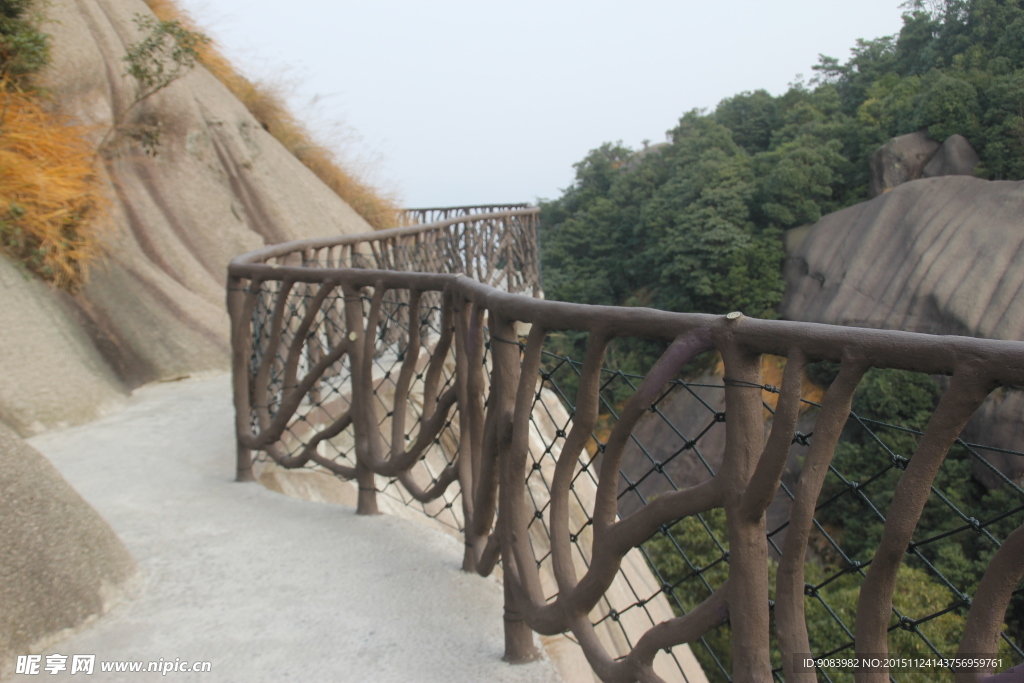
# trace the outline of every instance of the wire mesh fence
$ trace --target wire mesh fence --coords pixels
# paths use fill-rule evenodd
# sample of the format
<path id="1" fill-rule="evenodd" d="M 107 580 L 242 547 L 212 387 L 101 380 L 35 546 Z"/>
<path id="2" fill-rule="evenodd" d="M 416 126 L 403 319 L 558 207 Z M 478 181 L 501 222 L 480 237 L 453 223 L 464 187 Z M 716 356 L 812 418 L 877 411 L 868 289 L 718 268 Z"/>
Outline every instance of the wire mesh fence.
<path id="1" fill-rule="evenodd" d="M 1024 519 L 1024 491 L 984 457 L 992 450 L 1024 458 L 1024 453 L 959 440 L 945 463 L 907 557 L 905 609 L 893 608 L 891 651 L 926 656 L 951 655 L 986 559 Z M 877 419 L 852 411 L 816 513 L 806 592 L 813 655 L 830 656 L 852 651 L 855 598 L 897 482 L 921 436 L 920 424 L 908 427 L 895 418 Z M 632 434 L 630 452 L 619 474 L 619 511 L 624 517 L 666 491 L 677 491 L 714 477 L 721 461 L 727 420 L 722 379 L 708 370 L 693 380 L 673 379 L 648 408 L 649 416 Z M 592 624 L 615 626 L 630 649 L 637 637 L 618 625 L 632 613 L 641 614 L 648 628 L 658 623 L 648 605 L 663 594 L 676 614 L 685 614 L 712 594 L 728 577 L 729 547 L 724 515 L 717 510 L 665 525 L 639 548 L 654 579 L 639 585 L 628 576 L 615 600 L 605 597 L 592 617 Z M 538 441 L 531 451 L 526 487 L 532 507 L 531 533 L 550 542 L 547 513 L 551 498 L 551 477 L 575 413 L 575 395 L 582 367 L 581 359 L 546 351 L 530 416 Z M 382 300 L 382 313 L 376 333 L 373 398 L 386 444 L 390 446 L 393 400 L 402 362 L 409 353 L 432 356 L 443 333 L 440 294 L 422 298 L 416 311 L 410 310 L 408 291 L 390 290 Z M 351 404 L 351 369 L 347 355 L 328 368 L 281 439 L 286 457 L 298 456 L 323 424 L 333 423 Z M 620 409 L 641 383 L 644 376 L 608 367 L 602 368 L 600 426 L 593 434 L 571 485 L 580 511 L 593 505 L 579 490 L 596 490 L 600 457 Z M 377 491 L 462 533 L 464 529 L 459 486 L 451 486 L 440 499 L 426 503 L 415 500 L 395 477 L 377 477 Z M 433 486 L 456 459 L 459 439 L 457 417 L 448 418 L 432 448 L 419 459 L 414 477 L 424 489 Z M 251 319 L 254 341 L 249 367 L 254 377 L 267 350 L 273 309 L 280 292 L 280 281 L 264 281 Z M 729 626 L 722 626 L 692 646 L 709 680 L 729 680 Z M 317 454 L 305 467 L 331 472 L 324 460 L 355 468 L 355 443 L 349 429 L 319 443 Z M 296 324 L 284 324 L 271 372 L 268 413 L 275 417 L 286 378 L 287 350 L 294 341 Z M 323 315 L 306 332 L 307 367 L 311 355 L 326 355 L 333 340 L 347 333 L 335 316 Z M 1004 641 L 1008 664 L 1022 662 L 1023 589 L 1017 589 Z M 784 477 L 765 540 L 778 558 L 786 529 L 785 507 L 794 496 Z M 803 398 L 804 416 L 792 439 L 794 467 L 813 439 L 813 419 L 821 403 Z M 288 294 L 285 318 L 301 319 L 316 294 L 311 287 L 298 286 Z M 587 529 L 593 521 L 589 516 L 577 520 L 570 537 L 580 562 L 588 567 Z M 405 441 L 415 440 L 424 410 L 414 391 Z M 989 490 L 972 475 L 971 466 L 983 467 L 1001 480 L 1002 488 Z M 777 387 L 767 384 L 750 387 L 763 392 L 766 424 L 770 426 Z M 453 351 L 442 367 L 441 393 L 452 387 L 456 377 Z M 908 383 L 911 390 L 932 384 L 931 400 L 940 388 L 936 381 L 923 375 Z M 345 304 L 340 290 L 321 304 L 321 311 Z M 410 320 L 421 327 L 419 348 L 410 348 Z M 893 674 L 893 681 L 921 681 L 923 673 Z M 358 295 L 363 312 L 369 312 L 373 297 L 365 291 Z M 826 681 L 849 678 L 837 670 L 821 670 Z M 538 567 L 550 564 L 550 553 L 538 552 Z M 524 341 L 496 339 L 493 343 L 512 343 L 523 349 Z M 781 662 L 776 662 L 775 677 L 782 681 Z M 944 673 L 932 671 L 925 678 L 944 678 Z M 493 342 L 485 329 L 485 350 Z M 904 397 L 891 396 L 897 407 Z M 269 462 L 264 451 L 257 458 Z"/>
<path id="2" fill-rule="evenodd" d="M 873 416 L 851 411 L 816 510 L 805 591 L 812 655 L 817 658 L 853 657 L 856 599 L 887 514 L 893 491 L 923 433 L 923 421 L 934 407 L 942 383 L 941 379 L 892 371 L 876 371 L 866 379 L 865 394 L 881 381 L 890 383 L 884 408 L 860 401 Z M 988 561 L 1009 534 L 1024 523 L 1024 490 L 985 457 L 992 452 L 1024 458 L 1024 452 L 958 440 L 943 464 L 901 570 L 901 594 L 891 613 L 890 652 L 926 659 L 954 656 L 972 597 Z M 665 491 L 677 491 L 714 477 L 723 453 L 727 417 L 721 376 L 698 368 L 689 380 L 674 378 L 648 408 L 649 416 L 631 434 L 631 449 L 619 474 L 619 511 L 625 517 Z M 674 612 L 684 615 L 714 593 L 728 578 L 729 547 L 725 516 L 720 509 L 662 526 L 641 548 L 663 594 L 669 596 Z M 821 402 L 803 397 L 802 417 L 792 440 L 791 467 L 768 514 L 767 541 L 774 575 L 788 524 L 786 514 L 801 461 L 813 439 L 813 424 Z M 582 475 L 592 477 L 620 408 L 642 382 L 644 376 L 605 366 L 601 382 L 602 427 L 593 434 Z M 550 393 L 539 393 L 535 409 L 546 410 L 542 396 L 557 396 L 571 419 L 582 360 L 547 351 L 541 378 Z M 729 625 L 723 625 L 692 646 L 709 680 L 731 681 Z M 1024 661 L 1024 586 L 1015 590 L 1000 651 L 1007 669 Z M 950 666 L 891 673 L 892 681 L 953 680 Z M 614 619 L 631 609 L 642 609 L 653 595 L 638 593 L 630 605 L 604 605 L 604 619 Z M 762 391 L 766 427 L 770 427 L 779 389 L 771 384 L 749 386 Z M 818 668 L 824 681 L 852 681 L 850 669 Z M 988 487 L 973 472 L 981 468 L 1001 485 Z M 777 680 L 785 680 L 777 650 L 772 673 Z M 805 395 L 816 396 L 819 388 L 806 379 Z M 540 457 L 553 457 L 547 449 Z"/>

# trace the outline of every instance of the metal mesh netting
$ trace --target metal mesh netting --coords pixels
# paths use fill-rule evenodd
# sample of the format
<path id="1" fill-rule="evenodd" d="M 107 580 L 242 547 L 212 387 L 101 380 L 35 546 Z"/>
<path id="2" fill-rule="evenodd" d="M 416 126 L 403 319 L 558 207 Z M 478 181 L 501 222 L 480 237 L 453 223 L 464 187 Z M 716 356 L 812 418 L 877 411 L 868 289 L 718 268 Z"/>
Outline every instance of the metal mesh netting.
<path id="1" fill-rule="evenodd" d="M 980 571 L 1007 535 L 1024 522 L 1024 490 L 990 462 L 992 452 L 1024 457 L 1024 453 L 959 440 L 946 458 L 905 559 L 890 627 L 890 652 L 928 657 L 954 655 Z M 857 594 L 871 558 L 895 485 L 923 431 L 891 419 L 876 419 L 852 411 L 816 510 L 805 592 L 811 646 L 815 656 L 853 655 L 853 623 Z M 694 381 L 673 380 L 649 408 L 648 418 L 634 429 L 630 454 L 619 473 L 619 511 L 624 515 L 646 504 L 659 494 L 693 485 L 714 476 L 723 451 L 726 416 L 722 379 L 707 371 Z M 728 576 L 729 551 L 724 513 L 715 510 L 666 525 L 641 547 L 645 557 L 677 614 L 685 614 L 714 592 Z M 786 515 L 801 457 L 813 440 L 813 419 L 821 403 L 804 398 L 804 413 L 793 436 L 792 464 L 768 513 L 767 541 L 774 559 L 780 555 L 787 525 Z M 635 391 L 644 377 L 607 367 L 602 371 L 601 395 L 602 419 L 588 450 L 592 455 L 576 476 L 593 477 L 618 410 Z M 541 379 L 572 416 L 582 362 L 565 355 L 547 353 Z M 710 680 L 729 680 L 729 625 L 708 633 L 692 647 Z M 1024 660 L 1021 644 L 1024 633 L 1024 588 L 1017 587 L 1000 653 L 1005 669 Z M 632 604 L 602 604 L 603 619 L 618 620 L 628 611 L 642 609 L 656 596 L 638 591 Z M 892 672 L 892 681 L 952 680 L 952 671 Z M 766 423 L 770 425 L 777 388 L 767 384 L 749 387 L 763 392 Z M 1001 484 L 990 491 L 971 474 L 980 468 Z M 823 680 L 853 680 L 850 672 L 818 669 Z M 562 427 L 552 447 L 534 458 L 552 457 L 569 426 Z M 539 391 L 534 413 L 548 409 Z M 773 675 L 783 681 L 781 663 L 776 656 Z M 857 463 L 865 469 L 846 470 L 841 463 Z M 935 382 L 928 377 L 919 377 L 916 384 Z M 855 527 L 863 538 L 850 538 Z M 903 396 L 891 396 L 897 406 Z"/>
<path id="2" fill-rule="evenodd" d="M 924 593 L 921 604 L 892 613 L 893 651 L 948 655 L 979 576 L 952 562 L 967 552 L 982 558 L 993 553 L 1007 533 L 1024 521 L 1024 491 L 988 461 L 988 452 L 1023 454 L 960 441 L 943 466 L 952 476 L 937 480 L 925 515 L 907 555 L 907 585 Z M 859 461 L 874 466 L 870 470 L 846 471 L 834 464 L 818 507 L 806 599 L 812 647 L 818 656 L 852 651 L 852 603 L 871 556 L 865 543 L 844 542 L 847 531 L 829 511 L 842 506 L 842 516 L 865 526 L 882 522 L 896 481 L 921 430 L 852 412 L 836 458 L 857 444 Z M 667 386 L 633 434 L 631 456 L 620 471 L 620 514 L 628 514 L 664 491 L 677 490 L 713 476 L 720 461 L 726 419 L 721 379 L 675 380 Z M 651 626 L 657 623 L 647 607 L 661 592 L 681 615 L 711 594 L 728 576 L 728 541 L 723 515 L 715 511 L 668 525 L 640 548 L 658 582 L 654 588 L 627 583 L 631 592 L 614 600 L 605 597 L 592 617 L 595 623 L 618 622 L 631 612 L 643 612 Z M 531 532 L 550 537 L 546 516 L 552 470 L 571 423 L 581 362 L 570 357 L 546 352 L 532 414 L 540 446 L 532 448 L 526 487 L 535 511 Z M 421 330 L 420 349 L 409 350 L 409 294 L 391 289 L 383 299 L 374 365 L 374 392 L 382 435 L 389 441 L 395 384 L 401 363 L 410 351 L 429 357 L 442 333 L 440 294 L 424 295 L 415 316 Z M 351 399 L 351 369 L 346 355 L 326 372 L 287 428 L 282 443 L 288 455 L 295 455 L 315 432 L 347 408 Z M 637 388 L 643 376 L 606 368 L 601 375 L 602 418 L 573 481 L 584 478 L 595 489 L 601 454 L 619 408 Z M 461 532 L 463 528 L 459 486 L 451 486 L 439 500 L 424 504 L 414 500 L 395 478 L 378 477 L 378 491 Z M 429 452 L 419 460 L 416 476 L 422 485 L 435 484 L 442 469 L 455 459 L 459 427 L 449 419 Z M 721 627 L 692 646 L 710 679 L 729 680 L 729 626 Z M 252 321 L 254 340 L 251 367 L 255 373 L 266 350 L 271 315 L 280 289 L 279 281 L 262 282 Z M 324 313 L 307 332 L 305 359 L 306 368 L 347 330 L 337 317 Z M 982 495 L 982 509 L 965 509 L 961 487 L 972 485 L 963 463 L 984 468 L 1003 483 L 998 496 Z M 769 514 L 768 543 L 778 556 L 785 536 L 785 502 L 793 496 L 785 476 L 778 499 Z M 285 351 L 294 339 L 294 325 L 283 325 L 276 361 L 271 364 L 269 396 L 279 400 L 284 381 Z M 329 460 L 355 467 L 352 434 L 344 432 L 321 443 L 317 451 Z M 300 318 L 314 295 L 311 285 L 295 285 L 287 297 L 285 319 Z M 806 412 L 793 439 L 796 456 L 813 441 L 813 415 L 820 403 L 805 399 Z M 1021 662 L 1020 623 L 1003 635 L 1008 661 Z M 590 561 L 584 539 L 589 517 L 570 530 L 581 563 Z M 423 406 L 412 400 L 405 440 L 415 439 Z M 448 351 L 451 360 L 444 365 L 442 390 L 454 382 L 454 352 Z M 320 307 L 324 312 L 343 306 L 343 293 L 338 289 Z M 763 384 L 765 417 L 771 420 L 773 386 Z M 826 680 L 843 680 L 841 672 L 821 671 Z M 914 674 L 893 673 L 893 680 L 916 680 Z M 363 310 L 369 310 L 371 295 L 360 294 Z M 276 415 L 277 402 L 266 406 L 271 416 Z M 550 556 L 538 552 L 541 567 Z M 631 647 L 630 635 L 622 628 L 622 636 Z M 583 510 L 589 501 L 576 496 Z M 779 661 L 774 674 L 782 680 Z M 312 461 L 305 466 L 324 469 Z"/>
<path id="3" fill-rule="evenodd" d="M 383 298 L 381 322 L 376 331 L 377 351 L 373 358 L 373 393 L 385 446 L 391 447 L 389 423 L 393 412 L 393 398 L 399 369 L 409 349 L 409 293 L 393 289 Z M 280 443 L 286 456 L 294 457 L 308 445 L 311 437 L 349 409 L 352 398 L 350 357 L 346 354 L 328 368 L 305 396 L 299 409 L 286 428 Z M 303 344 L 305 351 L 297 374 L 301 377 L 349 332 L 340 313 L 346 301 L 340 287 L 324 300 Z M 461 517 L 457 513 L 461 492 L 452 486 L 439 500 L 424 504 L 414 500 L 395 478 L 377 477 L 378 492 L 416 509 L 450 528 L 462 531 Z M 260 283 L 259 294 L 252 318 L 254 341 L 249 367 L 253 377 L 266 354 L 273 309 L 281 290 L 280 280 Z M 440 471 L 454 460 L 458 438 L 450 421 L 444 426 L 433 447 L 421 458 L 414 475 L 419 483 L 430 486 L 437 483 Z M 427 357 L 432 354 L 441 332 L 440 294 L 433 292 L 422 297 L 416 317 L 420 326 L 420 346 L 415 352 Z M 268 412 L 275 417 L 284 389 L 284 371 L 288 349 L 294 339 L 296 324 L 284 324 L 281 330 L 281 341 L 270 367 Z M 336 436 L 319 442 L 316 453 L 330 461 L 352 468 L 356 465 L 354 438 L 349 427 Z M 301 318 L 316 296 L 313 287 L 299 284 L 288 293 L 285 318 L 294 321 Z M 410 441 L 416 438 L 423 411 L 422 403 L 410 401 L 405 440 Z M 442 370 L 442 392 L 454 381 L 454 363 L 446 363 Z M 259 432 L 258 413 L 262 406 L 254 400 L 252 421 L 254 434 Z M 304 468 L 334 473 L 323 464 L 310 459 Z M 363 292 L 359 296 L 365 315 L 371 304 L 371 296 Z M 256 454 L 256 462 L 267 464 L 273 461 L 264 450 Z M 422 381 L 422 372 L 415 378 Z"/>

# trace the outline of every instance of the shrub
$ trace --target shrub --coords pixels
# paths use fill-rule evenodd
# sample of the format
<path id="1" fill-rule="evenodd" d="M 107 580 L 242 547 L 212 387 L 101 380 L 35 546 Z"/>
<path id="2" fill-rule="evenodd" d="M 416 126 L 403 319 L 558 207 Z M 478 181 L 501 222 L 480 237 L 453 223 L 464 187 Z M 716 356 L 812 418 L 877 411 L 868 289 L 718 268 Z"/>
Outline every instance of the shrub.
<path id="1" fill-rule="evenodd" d="M 40 30 L 41 18 L 28 12 L 32 0 L 0 0 L 0 76 L 9 79 L 18 79 L 33 73 L 45 65 L 49 58 L 49 37 Z"/>

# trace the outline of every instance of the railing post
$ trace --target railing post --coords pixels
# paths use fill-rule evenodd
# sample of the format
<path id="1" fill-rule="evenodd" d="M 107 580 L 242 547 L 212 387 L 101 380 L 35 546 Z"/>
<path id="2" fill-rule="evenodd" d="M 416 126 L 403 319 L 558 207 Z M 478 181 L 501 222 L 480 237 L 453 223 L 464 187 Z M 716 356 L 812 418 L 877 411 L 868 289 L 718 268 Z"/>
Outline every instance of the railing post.
<path id="1" fill-rule="evenodd" d="M 763 446 L 764 434 L 761 392 L 761 356 L 728 340 L 721 348 L 725 368 L 726 440 L 723 464 L 717 476 L 726 478 L 725 509 L 727 517 L 729 544 L 729 617 L 732 629 L 732 680 L 746 682 L 772 680 L 769 645 L 769 588 L 767 547 L 764 513 L 755 520 L 745 519 L 741 512 L 742 494 L 746 489 L 754 472 Z M 742 325 L 745 318 L 731 319 L 729 326 L 730 330 Z"/>
<path id="2" fill-rule="evenodd" d="M 516 394 L 520 373 L 520 355 L 514 323 L 496 314 L 492 311 L 489 315 L 492 345 L 491 350 L 493 367 L 491 392 L 489 398 L 499 419 L 497 444 L 498 448 L 499 469 L 501 478 L 499 487 L 502 514 L 498 516 L 499 533 L 502 537 L 504 601 L 504 619 L 505 653 L 502 660 L 514 664 L 525 663 L 536 660 L 541 656 L 533 641 L 533 632 L 525 622 L 515 600 L 511 584 L 513 557 L 510 548 L 516 514 L 511 503 L 513 487 L 523 485 L 517 473 L 510 472 L 507 460 L 511 437 Z"/>
<path id="3" fill-rule="evenodd" d="M 231 331 L 232 365 L 232 378 L 234 401 L 236 412 L 236 481 L 243 482 L 254 481 L 251 450 L 243 445 L 239 439 L 242 430 L 248 428 L 250 414 L 249 383 L 247 364 L 252 343 L 252 337 L 247 320 L 244 320 L 246 293 L 239 278 L 229 275 L 227 283 L 227 307 L 229 315 Z"/>
<path id="4" fill-rule="evenodd" d="M 517 609 L 510 585 L 509 573 L 505 573 L 503 577 L 504 591 L 504 617 L 503 615 L 505 651 L 502 660 L 512 664 L 521 664 L 534 661 L 542 657 L 539 649 L 535 646 L 533 632 L 524 620 L 521 614 Z"/>
<path id="5" fill-rule="evenodd" d="M 360 461 L 357 461 L 356 468 L 356 478 L 358 487 L 357 506 L 356 514 L 361 515 L 374 515 L 379 514 L 379 510 L 376 497 L 375 478 L 374 473 Z"/>

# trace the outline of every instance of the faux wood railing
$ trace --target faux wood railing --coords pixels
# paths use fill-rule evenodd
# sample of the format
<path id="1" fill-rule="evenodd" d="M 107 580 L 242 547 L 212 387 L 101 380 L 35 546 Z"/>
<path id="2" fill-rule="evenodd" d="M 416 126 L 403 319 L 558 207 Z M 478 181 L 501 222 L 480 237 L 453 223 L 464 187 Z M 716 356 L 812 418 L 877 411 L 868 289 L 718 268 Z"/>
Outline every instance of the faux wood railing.
<path id="1" fill-rule="evenodd" d="M 228 304 L 232 325 L 239 480 L 251 480 L 254 460 L 289 468 L 314 468 L 358 483 L 358 513 L 375 514 L 381 492 L 421 506 L 427 514 L 463 531 L 466 546 L 463 569 L 489 575 L 500 561 L 506 596 L 506 659 L 517 663 L 537 657 L 532 634 L 571 634 L 602 681 L 700 680 L 704 674 L 682 646 L 726 624 L 731 628 L 731 665 L 708 675 L 742 681 L 813 681 L 826 670 L 802 664 L 812 654 L 824 654 L 807 629 L 805 609 L 823 585 L 808 583 L 805 570 L 820 495 L 860 381 L 869 368 L 895 368 L 951 378 L 914 452 L 892 462 L 904 469 L 892 493 L 880 542 L 869 562 L 852 562 L 842 571 L 862 577 L 851 644 L 833 656 L 886 655 L 894 619 L 906 628 L 906 615 L 894 610 L 893 594 L 938 470 L 969 419 L 995 388 L 1024 386 L 1024 343 L 752 319 L 739 314 L 707 315 L 562 303 L 540 299 L 536 208 L 520 207 L 494 212 L 422 210 L 416 216 L 445 218 L 433 223 L 337 239 L 308 240 L 273 246 L 236 258 L 229 267 Z M 621 494 L 638 486 L 621 475 L 624 453 L 638 441 L 636 427 L 674 387 L 687 387 L 680 374 L 703 353 L 721 355 L 725 410 L 713 413 L 712 426 L 726 430 L 720 464 L 704 482 L 656 496 L 629 514 L 621 514 Z M 728 578 L 685 615 L 664 610 L 678 586 L 661 583 L 657 566 L 635 562 L 645 543 L 679 521 L 717 509 L 725 510 Z M 959 654 L 996 658 L 1009 644 L 1019 662 L 1020 645 L 1004 634 L 1004 615 L 1024 573 L 1024 527 L 993 540 L 995 551 L 978 587 L 952 587 L 951 605 L 967 615 Z M 823 397 L 792 499 L 784 541 L 772 563 L 766 511 L 778 494 L 801 410 L 804 366 L 817 360 L 840 363 L 840 372 Z M 622 404 L 601 408 L 608 374 L 603 367 L 608 346 L 626 337 L 653 340 L 668 346 Z M 587 334 L 586 357 L 571 366 L 578 386 L 573 396 L 558 396 L 546 360 L 545 340 L 562 331 Z M 766 386 L 762 377 L 764 353 L 787 359 L 780 388 Z M 901 680 L 883 664 L 856 670 L 858 683 Z M 984 680 L 993 667 L 955 667 L 958 683 Z M 616 582 L 629 584 L 635 597 L 623 607 L 607 596 Z M 1024 510 L 1024 490 L 999 473 L 1020 499 L 1000 520 Z M 779 392 L 766 436 L 765 389 Z M 654 454 L 649 474 L 662 473 L 669 454 Z M 633 619 L 620 638 L 598 631 Z M 698 451 L 699 438 L 685 437 L 683 450 Z"/>

